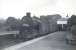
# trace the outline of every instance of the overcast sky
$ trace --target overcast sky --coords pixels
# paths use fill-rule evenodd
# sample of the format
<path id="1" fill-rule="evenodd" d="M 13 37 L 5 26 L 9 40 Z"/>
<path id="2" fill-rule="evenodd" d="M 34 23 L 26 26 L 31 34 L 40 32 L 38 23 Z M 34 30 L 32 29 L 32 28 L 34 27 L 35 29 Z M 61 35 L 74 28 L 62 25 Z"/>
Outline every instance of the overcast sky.
<path id="1" fill-rule="evenodd" d="M 17 17 L 15 18 L 20 18 L 24 16 L 25 14 L 26 16 L 26 12 L 31 12 L 33 17 L 33 15 L 35 15 L 39 17 L 41 15 L 46 15 L 57 14 L 61 14 L 64 18 L 67 14 L 67 12 L 70 17 L 72 14 L 76 14 L 76 0 L 0 0 L 0 18 L 6 18 L 10 16 Z"/>

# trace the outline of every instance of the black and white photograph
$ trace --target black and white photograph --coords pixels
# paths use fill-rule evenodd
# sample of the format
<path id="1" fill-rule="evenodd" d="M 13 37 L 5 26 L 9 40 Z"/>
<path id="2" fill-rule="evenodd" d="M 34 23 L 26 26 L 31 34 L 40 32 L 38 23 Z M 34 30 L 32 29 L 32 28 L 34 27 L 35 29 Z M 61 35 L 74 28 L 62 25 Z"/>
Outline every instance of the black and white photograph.
<path id="1" fill-rule="evenodd" d="M 76 0 L 0 0 L 0 50 L 76 50 Z"/>

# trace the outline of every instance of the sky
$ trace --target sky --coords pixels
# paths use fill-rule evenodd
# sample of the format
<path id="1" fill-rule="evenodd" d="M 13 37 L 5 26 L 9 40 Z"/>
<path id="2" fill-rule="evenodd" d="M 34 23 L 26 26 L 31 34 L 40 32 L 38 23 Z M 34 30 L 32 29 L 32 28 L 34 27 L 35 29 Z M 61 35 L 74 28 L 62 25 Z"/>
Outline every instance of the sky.
<path id="1" fill-rule="evenodd" d="M 26 12 L 31 12 L 32 17 L 33 16 L 35 16 L 39 17 L 41 15 L 46 15 L 59 14 L 63 17 L 66 17 L 67 13 L 70 17 L 72 14 L 76 14 L 76 0 L 0 0 L 0 18 L 8 18 L 10 16 L 18 18 L 22 18 L 25 14 L 26 16 Z"/>

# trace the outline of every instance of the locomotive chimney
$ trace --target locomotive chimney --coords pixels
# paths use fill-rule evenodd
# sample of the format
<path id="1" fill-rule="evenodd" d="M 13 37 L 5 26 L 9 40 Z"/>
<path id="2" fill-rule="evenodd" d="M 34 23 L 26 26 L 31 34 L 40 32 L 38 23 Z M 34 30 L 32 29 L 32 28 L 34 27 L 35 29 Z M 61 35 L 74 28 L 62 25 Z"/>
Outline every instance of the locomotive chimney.
<path id="1" fill-rule="evenodd" d="M 31 13 L 29 12 L 27 12 L 26 15 L 27 17 L 31 17 Z"/>

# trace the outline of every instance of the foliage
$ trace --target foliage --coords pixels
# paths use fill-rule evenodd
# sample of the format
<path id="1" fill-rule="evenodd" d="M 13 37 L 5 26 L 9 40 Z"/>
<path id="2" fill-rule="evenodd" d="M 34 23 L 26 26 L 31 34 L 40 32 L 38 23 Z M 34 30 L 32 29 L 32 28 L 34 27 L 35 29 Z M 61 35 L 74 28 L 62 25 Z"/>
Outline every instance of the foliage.
<path id="1" fill-rule="evenodd" d="M 19 25 L 20 25 L 20 21 L 13 17 L 8 17 L 6 21 L 6 25 L 8 26 L 8 29 L 14 30 L 18 29 Z"/>
<path id="2" fill-rule="evenodd" d="M 75 34 L 76 32 L 76 15 L 72 15 L 70 19 L 69 17 L 68 23 L 68 27 L 69 26 L 72 33 Z"/>
<path id="3" fill-rule="evenodd" d="M 69 24 L 72 25 L 76 25 L 76 15 L 72 15 L 70 19 L 69 20 Z"/>

